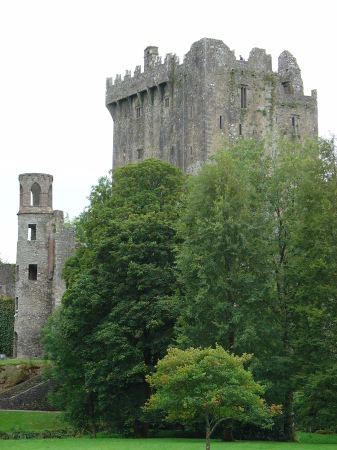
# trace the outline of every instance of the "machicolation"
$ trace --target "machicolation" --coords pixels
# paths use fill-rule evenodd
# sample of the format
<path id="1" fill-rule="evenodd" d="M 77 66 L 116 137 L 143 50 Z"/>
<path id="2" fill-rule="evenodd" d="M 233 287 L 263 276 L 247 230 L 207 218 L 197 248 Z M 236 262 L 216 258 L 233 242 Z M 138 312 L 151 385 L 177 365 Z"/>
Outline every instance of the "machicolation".
<path id="1" fill-rule="evenodd" d="M 194 43 L 181 65 L 176 55 L 168 54 L 163 62 L 155 46 L 147 47 L 144 52 L 144 73 L 138 65 L 131 77 L 131 71 L 126 71 L 123 81 L 120 75 L 106 80 L 106 105 L 114 121 L 113 146 L 113 168 L 129 162 L 135 162 L 147 157 L 156 157 L 178 165 L 184 172 L 191 172 L 202 164 L 212 155 L 225 139 L 232 142 L 240 136 L 257 140 L 270 136 L 287 136 L 298 139 L 304 136 L 314 138 L 318 136 L 317 95 L 315 90 L 305 97 L 300 69 L 295 58 L 287 50 L 280 54 L 278 62 L 278 72 L 273 72 L 271 56 L 263 49 L 253 48 L 247 61 L 236 59 L 234 53 L 222 41 L 206 38 Z"/>

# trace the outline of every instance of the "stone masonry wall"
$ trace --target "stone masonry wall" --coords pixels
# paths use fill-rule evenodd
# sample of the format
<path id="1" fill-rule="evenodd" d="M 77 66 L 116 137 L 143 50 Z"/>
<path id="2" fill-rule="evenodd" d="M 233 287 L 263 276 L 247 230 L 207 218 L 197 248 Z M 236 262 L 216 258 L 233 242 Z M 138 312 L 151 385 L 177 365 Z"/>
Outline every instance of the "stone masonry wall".
<path id="1" fill-rule="evenodd" d="M 0 265 L 0 294 L 5 295 L 3 296 L 14 298 L 15 294 L 15 289 L 14 266 L 11 264 L 3 264 L 5 265 Z"/>
<path id="2" fill-rule="evenodd" d="M 63 211 L 52 211 L 52 188 L 53 176 L 45 174 L 24 174 L 19 176 L 20 186 L 20 207 L 18 215 L 18 231 L 15 302 L 16 306 L 14 330 L 14 355 L 18 357 L 38 358 L 42 356 L 43 349 L 39 336 L 39 332 L 46 322 L 48 317 L 55 307 L 60 305 L 65 286 L 61 276 L 65 260 L 73 253 L 75 248 L 73 227 L 64 227 Z"/>
<path id="3" fill-rule="evenodd" d="M 148 47 L 144 52 L 144 73 L 138 65 L 132 77 L 128 70 L 123 80 L 118 74 L 113 82 L 112 78 L 107 79 L 106 92 L 106 105 L 114 121 L 113 156 L 113 168 L 129 162 L 134 162 L 147 157 L 157 157 L 177 165 L 186 172 L 194 171 L 212 155 L 225 139 L 232 142 L 241 137 L 257 140 L 268 137 L 286 136 L 297 139 L 304 137 L 316 138 L 318 134 L 317 103 L 317 94 L 314 89 L 309 97 L 304 95 L 301 72 L 294 57 L 287 50 L 280 54 L 278 72 L 273 72 L 271 57 L 264 49 L 253 48 L 247 61 L 236 59 L 234 53 L 222 41 L 206 38 L 194 43 L 181 65 L 176 55 L 168 54 L 162 64 L 157 47 Z"/>
<path id="4" fill-rule="evenodd" d="M 41 376 L 38 376 L 21 384 L 0 395 L 0 410 L 26 410 L 49 411 L 56 410 L 47 402 L 47 395 L 50 389 L 55 383 L 53 380 L 41 382 Z"/>

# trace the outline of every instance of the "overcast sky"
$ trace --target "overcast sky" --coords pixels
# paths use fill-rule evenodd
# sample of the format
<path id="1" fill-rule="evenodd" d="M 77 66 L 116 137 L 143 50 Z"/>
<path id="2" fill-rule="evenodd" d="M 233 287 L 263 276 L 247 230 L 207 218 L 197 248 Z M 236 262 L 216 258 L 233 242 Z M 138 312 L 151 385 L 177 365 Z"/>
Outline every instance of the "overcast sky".
<path id="1" fill-rule="evenodd" d="M 277 71 L 278 56 L 284 50 L 290 51 L 296 58 L 302 72 L 305 95 L 310 95 L 312 89 L 318 90 L 319 135 L 337 134 L 336 114 L 337 90 L 334 86 L 337 72 L 336 35 L 337 0 L 284 0 L 280 2 L 268 0 L 215 1 L 199 2 L 170 0 L 169 2 L 152 1 L 72 0 L 0 0 L 0 149 L 1 153 L 0 172 L 1 219 L 0 224 L 0 258 L 14 264 L 16 258 L 17 218 L 19 203 L 18 174 L 37 172 L 52 174 L 54 178 L 53 191 L 54 197 L 53 208 L 66 211 L 71 218 L 79 214 L 88 203 L 87 197 L 100 176 L 107 175 L 112 166 L 113 122 L 105 106 L 105 78 L 124 73 L 126 69 L 133 71 L 137 65 L 143 65 L 143 50 L 150 45 L 158 46 L 160 55 L 176 53 L 182 62 L 192 43 L 204 37 L 219 39 L 247 59 L 253 46 L 263 48 L 272 55 L 273 70 Z"/>

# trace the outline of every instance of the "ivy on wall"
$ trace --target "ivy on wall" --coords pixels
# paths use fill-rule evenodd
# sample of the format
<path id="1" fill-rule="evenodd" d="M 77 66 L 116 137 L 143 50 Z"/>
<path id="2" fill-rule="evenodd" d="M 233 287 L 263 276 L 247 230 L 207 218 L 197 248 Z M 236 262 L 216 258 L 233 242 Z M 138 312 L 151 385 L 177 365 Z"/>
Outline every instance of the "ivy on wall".
<path id="1" fill-rule="evenodd" d="M 0 294 L 0 353 L 5 354 L 8 356 L 12 356 L 13 352 L 14 326 L 14 316 L 15 302 L 13 298 L 9 298 Z"/>

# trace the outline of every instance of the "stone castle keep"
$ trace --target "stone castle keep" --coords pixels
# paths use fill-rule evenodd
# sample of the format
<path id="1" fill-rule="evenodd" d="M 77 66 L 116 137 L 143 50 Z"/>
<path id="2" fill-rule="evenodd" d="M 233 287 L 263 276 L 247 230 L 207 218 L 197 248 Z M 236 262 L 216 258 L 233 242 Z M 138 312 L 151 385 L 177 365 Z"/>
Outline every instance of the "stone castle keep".
<path id="1" fill-rule="evenodd" d="M 318 137 L 317 95 L 314 89 L 309 97 L 304 95 L 301 72 L 295 58 L 286 50 L 279 56 L 277 73 L 273 72 L 271 58 L 264 49 L 253 48 L 247 61 L 237 60 L 233 52 L 222 41 L 205 38 L 194 43 L 181 65 L 176 55 L 168 54 L 163 63 L 158 54 L 158 47 L 148 46 L 144 52 L 144 71 L 137 65 L 133 75 L 127 70 L 123 80 L 120 75 L 107 79 L 106 92 L 106 105 L 114 121 L 113 144 L 113 168 L 129 162 L 134 162 L 147 157 L 156 157 L 177 165 L 185 172 L 192 172 L 207 160 L 225 139 L 232 142 L 240 136 L 257 140 L 269 136 Z"/>
<path id="2" fill-rule="evenodd" d="M 65 284 L 61 277 L 61 273 L 66 259 L 73 253 L 75 248 L 73 228 L 64 226 L 63 211 L 52 210 L 52 192 L 53 176 L 46 174 L 27 173 L 19 176 L 20 188 L 20 204 L 18 216 L 18 233 L 16 271 L 14 345 L 14 356 L 35 358 L 42 356 L 43 350 L 39 337 L 39 331 L 44 326 L 49 315 L 55 307 L 59 306 L 65 289 Z"/>
<path id="3" fill-rule="evenodd" d="M 113 144 L 113 168 L 151 156 L 176 164 L 185 172 L 194 172 L 219 148 L 224 139 L 232 143 L 239 137 L 259 140 L 266 137 L 274 138 L 281 136 L 299 139 L 303 137 L 316 138 L 318 134 L 317 99 L 316 91 L 312 89 L 310 97 L 304 95 L 301 72 L 296 60 L 288 51 L 284 51 L 278 58 L 278 72 L 273 72 L 271 58 L 264 49 L 253 48 L 247 61 L 236 58 L 233 52 L 222 41 L 205 38 L 193 44 L 181 65 L 176 55 L 168 54 L 163 63 L 158 54 L 158 48 L 153 46 L 147 47 L 144 52 L 144 72 L 138 65 L 133 75 L 127 70 L 123 80 L 117 75 L 114 81 L 108 77 L 106 88 L 106 105 L 114 121 Z M 18 357 L 40 358 L 43 350 L 39 338 L 39 333 L 53 309 L 60 305 L 65 286 L 61 273 L 66 259 L 73 253 L 75 248 L 73 228 L 64 226 L 63 212 L 52 209 L 53 176 L 47 174 L 27 173 L 19 176 L 20 190 L 20 206 L 18 216 L 18 236 L 15 289 L 11 265 L 0 267 L 0 293 L 15 297 L 15 332 L 14 355 Z"/>

